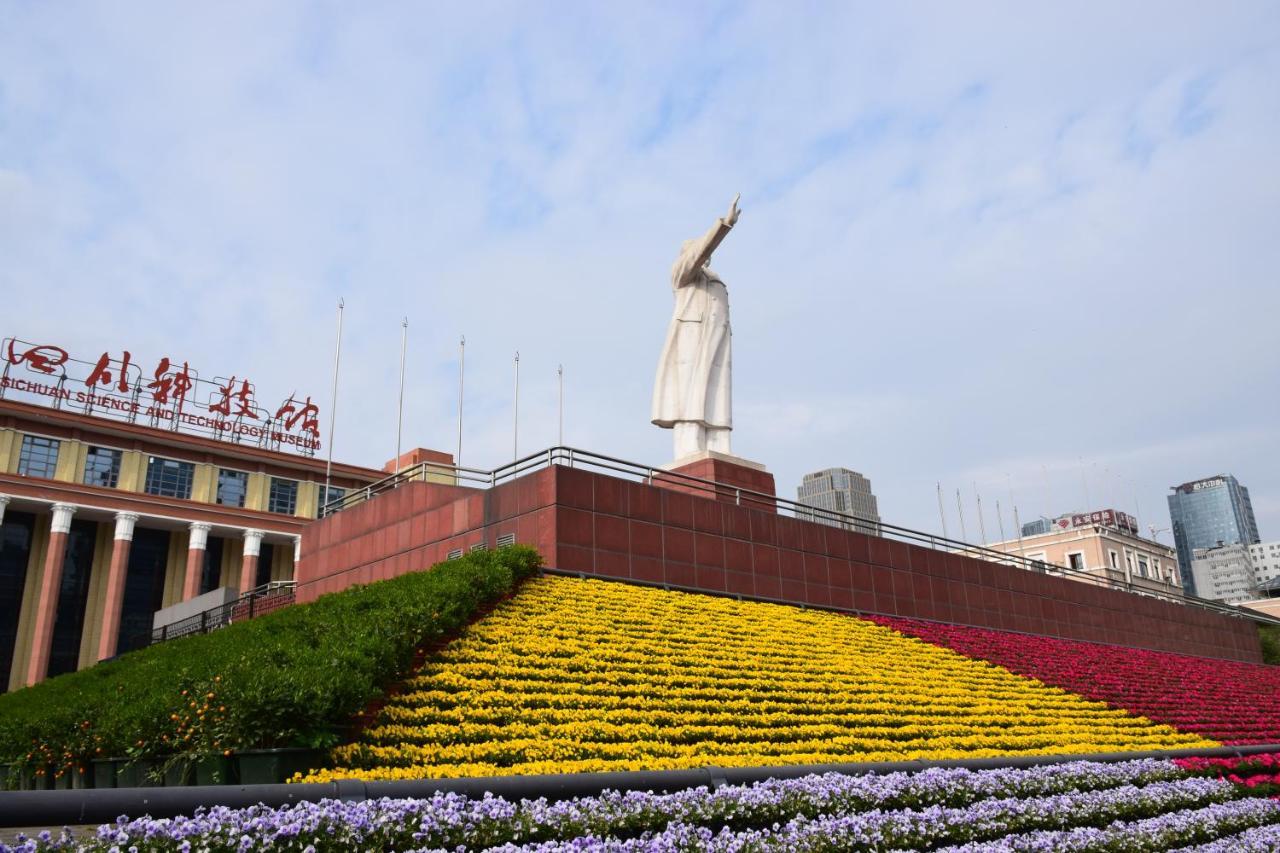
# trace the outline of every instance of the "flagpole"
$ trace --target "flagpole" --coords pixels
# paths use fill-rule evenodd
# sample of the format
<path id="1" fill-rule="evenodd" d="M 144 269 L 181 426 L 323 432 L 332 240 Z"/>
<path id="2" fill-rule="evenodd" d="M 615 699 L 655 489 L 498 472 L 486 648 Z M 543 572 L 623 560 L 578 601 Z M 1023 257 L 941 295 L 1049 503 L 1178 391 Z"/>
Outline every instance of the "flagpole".
<path id="1" fill-rule="evenodd" d="M 407 335 L 408 321 L 406 316 L 402 322 L 402 346 L 400 368 L 400 378 L 398 410 L 396 450 L 396 474 L 401 473 L 401 451 L 404 391 L 406 354 L 407 350 Z"/>
<path id="2" fill-rule="evenodd" d="M 557 369 L 559 390 L 559 446 L 564 446 L 564 394 L 563 371 L 563 365 L 559 365 Z"/>
<path id="3" fill-rule="evenodd" d="M 336 416 L 336 407 L 340 361 L 343 323 L 344 300 L 340 297 L 338 307 L 338 320 L 330 411 L 330 428 L 328 437 L 329 445 L 326 465 L 325 490 L 321 497 L 321 506 L 327 503 L 330 487 Z"/>
<path id="4" fill-rule="evenodd" d="M 515 379 L 513 405 L 513 463 L 518 459 L 518 412 L 519 390 L 519 364 L 520 358 L 517 350 L 514 357 L 514 375 Z"/>
<path id="5" fill-rule="evenodd" d="M 987 537 L 985 531 L 985 526 L 982 509 L 981 498 L 976 486 L 976 481 L 973 485 L 975 493 L 976 503 L 981 541 L 984 546 L 987 544 Z"/>
<path id="6" fill-rule="evenodd" d="M 459 352 L 459 387 L 457 421 L 457 441 L 454 465 L 461 466 L 461 458 L 463 427 L 463 402 L 464 380 L 465 350 L 465 335 L 460 337 Z"/>
<path id="7" fill-rule="evenodd" d="M 957 487 L 956 494 L 956 499 L 961 531 L 961 540 L 967 544 L 967 533 L 965 527 L 963 510 L 961 498 L 960 489 Z"/>
<path id="8" fill-rule="evenodd" d="M 940 482 L 937 482 L 937 498 L 941 524 L 942 526 L 942 535 L 944 539 L 949 539 L 943 505 L 942 492 Z"/>
<path id="9" fill-rule="evenodd" d="M 1018 541 L 1018 551 L 1020 559 L 1022 560 L 1025 568 L 1025 559 L 1022 529 L 1019 516 L 1018 509 L 1012 488 L 1011 479 L 1007 473 L 1006 475 L 1010 503 L 1012 507 L 1015 531 Z"/>
<path id="10" fill-rule="evenodd" d="M 1015 526 L 1017 530 L 1019 557 L 1023 561 L 1024 569 L 1026 566 L 1026 559 L 1024 551 L 1024 546 L 1021 525 L 1017 505 L 1013 505 L 1013 514 Z"/>

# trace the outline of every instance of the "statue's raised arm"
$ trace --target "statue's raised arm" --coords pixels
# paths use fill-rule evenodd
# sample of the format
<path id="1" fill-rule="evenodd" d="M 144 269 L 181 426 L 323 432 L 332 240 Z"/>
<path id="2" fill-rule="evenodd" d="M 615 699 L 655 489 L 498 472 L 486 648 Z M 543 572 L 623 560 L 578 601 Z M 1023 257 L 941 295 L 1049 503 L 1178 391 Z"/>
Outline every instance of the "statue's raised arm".
<path id="1" fill-rule="evenodd" d="M 709 259 L 739 218 L 738 199 L 736 195 L 727 213 L 701 238 L 685 241 L 671 274 L 675 302 L 655 381 L 651 421 L 659 427 L 673 429 L 675 456 L 678 460 L 706 450 L 730 455 L 730 435 L 732 428 L 731 381 L 731 332 L 727 286 L 709 266 Z"/>
<path id="2" fill-rule="evenodd" d="M 678 288 L 687 285 L 701 268 L 708 264 L 712 255 L 738 220 L 740 213 L 738 206 L 740 194 L 736 194 L 726 215 L 716 221 L 706 233 L 697 239 L 685 242 L 673 270 L 673 285 Z"/>

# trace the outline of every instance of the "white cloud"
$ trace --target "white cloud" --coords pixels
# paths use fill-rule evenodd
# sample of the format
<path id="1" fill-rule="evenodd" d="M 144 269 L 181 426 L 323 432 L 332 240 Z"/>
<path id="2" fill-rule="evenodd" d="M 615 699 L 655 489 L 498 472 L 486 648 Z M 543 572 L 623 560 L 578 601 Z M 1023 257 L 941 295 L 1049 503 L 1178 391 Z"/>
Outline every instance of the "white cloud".
<path id="1" fill-rule="evenodd" d="M 671 304 L 665 270 L 681 240 L 702 230 L 741 189 L 744 218 L 715 261 L 733 291 L 739 451 L 768 463 L 788 495 L 804 470 L 841 464 L 870 473 L 889 521 L 936 528 L 935 483 L 1002 482 L 1007 467 L 1051 473 L 1043 512 L 1077 504 L 1071 459 L 1124 471 L 1149 515 L 1169 484 L 1227 469 L 1252 488 L 1264 535 L 1280 536 L 1280 466 L 1273 462 L 1280 357 L 1274 346 L 1280 181 L 1272 148 L 1280 126 L 1280 16 L 1273 4 L 1165 4 L 1157 22 L 1143 6 L 917 5 L 899 10 L 853 4 L 550 7 L 482 2 L 462 8 L 40 4 L 7 6 L 0 44 L 0 282 L 9 309 L 2 333 L 54 340 L 86 353 L 128 346 L 149 357 L 182 355 L 209 372 L 248 374 L 277 397 L 295 388 L 327 401 L 335 302 L 348 304 L 338 456 L 376 466 L 392 454 L 399 319 L 411 317 L 409 442 L 453 448 L 457 334 L 468 334 L 468 463 L 497 465 L 510 455 L 510 354 L 522 351 L 522 448 L 555 440 L 554 365 L 566 364 L 570 442 L 656 464 L 669 456 L 669 435 L 647 425 L 652 372 Z"/>

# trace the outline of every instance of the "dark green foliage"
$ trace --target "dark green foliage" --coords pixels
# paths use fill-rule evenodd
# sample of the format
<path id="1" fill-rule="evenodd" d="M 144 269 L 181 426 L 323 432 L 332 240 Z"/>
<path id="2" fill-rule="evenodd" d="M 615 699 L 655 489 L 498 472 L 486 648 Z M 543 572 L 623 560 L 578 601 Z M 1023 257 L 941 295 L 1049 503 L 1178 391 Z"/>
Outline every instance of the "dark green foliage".
<path id="1" fill-rule="evenodd" d="M 411 666 L 416 649 L 458 633 L 479 610 L 500 598 L 541 565 L 540 555 L 530 547 L 516 546 L 495 551 L 477 551 L 422 572 L 347 590 L 207 634 L 160 643 L 79 672 L 64 675 L 0 697 L 0 761 L 56 772 L 83 765 L 94 756 L 201 756 L 232 749 L 289 746 L 328 747 L 339 741 L 343 726 Z"/>
<path id="2" fill-rule="evenodd" d="M 1259 625 L 1260 638 L 1264 662 L 1273 665 L 1280 665 L 1280 626 L 1268 625 Z"/>

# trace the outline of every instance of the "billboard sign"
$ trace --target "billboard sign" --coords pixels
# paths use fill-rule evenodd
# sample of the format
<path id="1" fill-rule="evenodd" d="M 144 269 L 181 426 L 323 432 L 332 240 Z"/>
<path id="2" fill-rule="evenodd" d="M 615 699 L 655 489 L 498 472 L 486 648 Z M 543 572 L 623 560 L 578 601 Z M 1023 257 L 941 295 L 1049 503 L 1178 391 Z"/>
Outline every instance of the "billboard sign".
<path id="1" fill-rule="evenodd" d="M 0 343 L 0 399 L 9 398 L 46 405 L 52 408 L 209 437 L 235 443 L 250 443 L 270 450 L 290 450 L 310 457 L 320 448 L 319 409 L 309 396 L 301 400 L 293 393 L 278 406 L 264 408 L 257 399 L 255 384 L 241 376 L 203 378 L 185 361 L 162 357 L 146 372 L 129 350 L 105 351 L 93 361 L 73 358 L 66 349 L 49 343 L 37 344 L 10 337 Z"/>
<path id="2" fill-rule="evenodd" d="M 1129 514 L 1113 509 L 1105 509 L 1086 513 L 1080 513 L 1061 516 L 1055 523 L 1060 530 L 1064 530 L 1092 526 L 1107 526 L 1137 535 L 1138 531 L 1137 520 Z"/>

